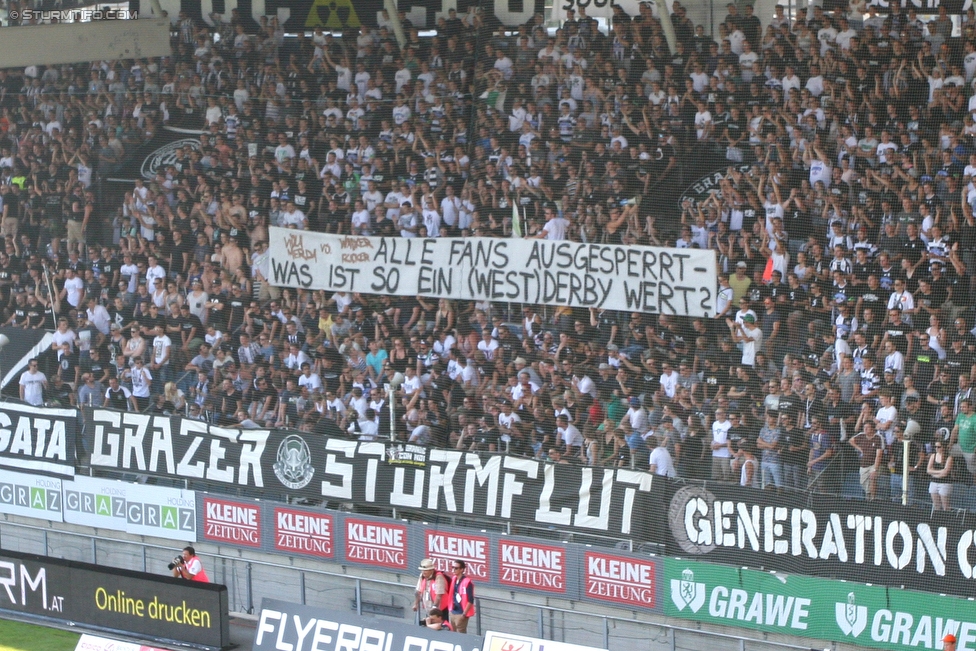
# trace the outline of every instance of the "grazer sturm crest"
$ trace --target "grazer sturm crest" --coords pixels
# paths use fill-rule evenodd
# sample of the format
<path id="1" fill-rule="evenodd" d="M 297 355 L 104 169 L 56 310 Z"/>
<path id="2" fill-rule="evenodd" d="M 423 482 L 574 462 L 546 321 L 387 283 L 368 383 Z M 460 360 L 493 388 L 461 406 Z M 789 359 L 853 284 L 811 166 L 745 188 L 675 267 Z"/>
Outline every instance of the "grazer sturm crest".
<path id="1" fill-rule="evenodd" d="M 851 592 L 848 596 L 846 604 L 839 602 L 835 603 L 835 616 L 837 625 L 846 636 L 858 637 L 865 628 L 867 623 L 868 615 L 868 609 L 864 606 L 858 606 L 855 602 L 856 598 L 855 593 Z"/>
<path id="2" fill-rule="evenodd" d="M 694 613 L 697 613 L 704 603 L 706 599 L 706 588 L 705 583 L 695 582 L 693 570 L 685 569 L 682 573 L 682 579 L 671 579 L 671 597 L 673 602 L 679 611 L 683 611 L 686 606 Z"/>
<path id="3" fill-rule="evenodd" d="M 314 473 L 311 457 L 310 450 L 304 439 L 296 435 L 289 435 L 280 444 L 277 452 L 276 461 L 273 467 L 274 473 L 281 483 L 287 487 L 294 490 L 303 488 L 309 484 Z"/>
<path id="4" fill-rule="evenodd" d="M 181 138 L 168 143 L 160 147 L 146 157 L 142 164 L 140 172 L 142 177 L 147 180 L 153 180 L 157 173 L 165 170 L 166 167 L 176 162 L 177 158 L 177 152 L 181 150 L 188 145 L 194 150 L 200 151 L 200 143 L 198 138 Z"/>

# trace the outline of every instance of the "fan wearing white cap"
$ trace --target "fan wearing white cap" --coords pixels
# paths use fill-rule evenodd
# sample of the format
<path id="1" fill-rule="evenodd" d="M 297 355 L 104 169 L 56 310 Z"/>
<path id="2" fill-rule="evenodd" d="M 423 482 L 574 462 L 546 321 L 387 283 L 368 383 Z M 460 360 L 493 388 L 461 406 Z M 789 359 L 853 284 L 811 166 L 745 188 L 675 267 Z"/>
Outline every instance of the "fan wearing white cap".
<path id="1" fill-rule="evenodd" d="M 416 588 L 413 610 L 422 612 L 426 615 L 432 609 L 436 609 L 442 612 L 445 622 L 448 618 L 450 604 L 449 579 L 443 572 L 437 569 L 433 559 L 426 558 L 421 561 L 419 568 L 420 574 Z M 421 625 L 425 625 L 425 617 L 421 617 Z"/>

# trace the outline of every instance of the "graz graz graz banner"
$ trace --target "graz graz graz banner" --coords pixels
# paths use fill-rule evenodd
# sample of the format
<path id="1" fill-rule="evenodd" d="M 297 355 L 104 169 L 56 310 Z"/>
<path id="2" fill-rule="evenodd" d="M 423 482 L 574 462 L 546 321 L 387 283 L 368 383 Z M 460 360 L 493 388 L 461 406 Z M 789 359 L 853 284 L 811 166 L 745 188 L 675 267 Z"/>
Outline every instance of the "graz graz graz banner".
<path id="1" fill-rule="evenodd" d="M 715 312 L 716 260 L 714 252 L 690 249 L 592 244 L 528 239 L 348 237 L 278 228 L 270 228 L 270 278 L 275 285 L 309 289 L 448 298 L 464 300 L 497 300 L 707 317 Z"/>
<path id="2" fill-rule="evenodd" d="M 392 448 L 380 442 L 360 442 L 295 432 L 222 428 L 182 418 L 95 409 L 93 413 L 92 467 L 182 479 L 230 488 L 244 487 L 267 490 L 266 499 L 279 499 L 285 495 L 429 512 L 433 515 L 464 515 L 628 538 L 648 539 L 648 526 L 653 499 L 651 474 L 629 470 L 560 466 L 512 456 L 492 456 L 412 446 L 412 461 L 404 464 L 402 445 Z"/>
<path id="3" fill-rule="evenodd" d="M 24 404 L 5 403 L 0 408 L 0 466 L 67 476 L 75 475 L 76 452 L 77 411 L 73 409 L 39 408 Z"/>
<path id="4" fill-rule="evenodd" d="M 665 545 L 667 555 L 698 558 L 711 562 L 917 589 L 932 592 L 971 596 L 976 576 L 976 516 L 963 512 L 935 512 L 880 502 L 854 501 L 809 493 L 780 493 L 713 484 L 706 487 L 660 482 L 655 483 L 656 495 L 670 494 L 660 502 L 667 511 L 655 519 L 664 529 L 651 535 Z"/>

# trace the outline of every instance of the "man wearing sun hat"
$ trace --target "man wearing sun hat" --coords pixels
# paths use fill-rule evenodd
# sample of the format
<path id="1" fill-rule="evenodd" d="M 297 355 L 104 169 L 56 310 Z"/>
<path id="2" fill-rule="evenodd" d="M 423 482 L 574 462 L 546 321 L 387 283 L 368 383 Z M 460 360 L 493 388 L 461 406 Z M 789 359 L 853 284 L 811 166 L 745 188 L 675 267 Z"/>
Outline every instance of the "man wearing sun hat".
<path id="1" fill-rule="evenodd" d="M 448 620 L 450 604 L 450 594 L 448 589 L 449 579 L 445 574 L 436 568 L 433 559 L 426 558 L 421 561 L 419 569 L 421 573 L 416 588 L 413 610 L 428 614 L 432 608 L 442 611 L 444 620 Z M 421 617 L 421 625 L 425 625 L 426 619 Z"/>

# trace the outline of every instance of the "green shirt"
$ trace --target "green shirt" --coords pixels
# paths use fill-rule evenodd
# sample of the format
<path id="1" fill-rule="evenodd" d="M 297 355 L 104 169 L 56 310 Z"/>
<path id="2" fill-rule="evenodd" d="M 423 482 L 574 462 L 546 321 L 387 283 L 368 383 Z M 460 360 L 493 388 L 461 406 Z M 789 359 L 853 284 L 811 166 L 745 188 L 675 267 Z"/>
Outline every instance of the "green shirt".
<path id="1" fill-rule="evenodd" d="M 606 407 L 607 418 L 615 422 L 619 422 L 627 412 L 628 408 L 619 398 L 615 397 L 609 401 Z"/>
<path id="2" fill-rule="evenodd" d="M 956 425 L 958 428 L 958 443 L 963 452 L 968 453 L 973 453 L 976 449 L 976 412 L 967 416 L 961 413 L 956 417 Z"/>

